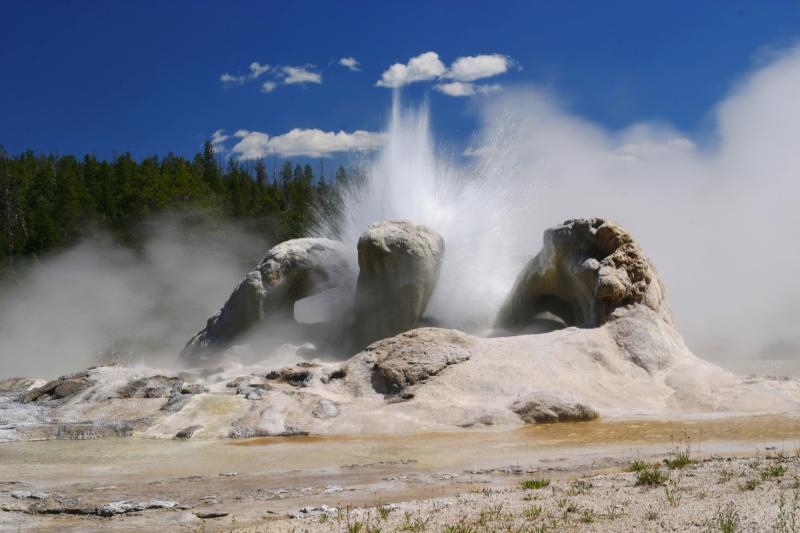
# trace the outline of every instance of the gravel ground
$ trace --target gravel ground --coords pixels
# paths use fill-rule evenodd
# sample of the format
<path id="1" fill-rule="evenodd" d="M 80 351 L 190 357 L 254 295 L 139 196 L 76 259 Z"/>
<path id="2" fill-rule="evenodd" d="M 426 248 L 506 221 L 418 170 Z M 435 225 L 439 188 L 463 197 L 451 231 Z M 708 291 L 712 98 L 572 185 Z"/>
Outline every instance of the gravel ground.
<path id="1" fill-rule="evenodd" d="M 800 532 L 800 459 L 798 455 L 773 451 L 751 457 L 691 459 L 691 455 L 676 451 L 668 460 L 653 464 L 635 462 L 624 471 L 571 479 L 549 479 L 545 477 L 521 477 L 517 486 L 501 489 L 476 486 L 460 496 L 413 501 L 379 507 L 342 509 L 324 507 L 306 509 L 308 516 L 285 520 L 265 522 L 262 526 L 242 531 L 344 532 L 365 533 L 414 531 L 460 533 L 492 532 L 619 531 L 710 531 L 715 532 L 761 531 Z"/>

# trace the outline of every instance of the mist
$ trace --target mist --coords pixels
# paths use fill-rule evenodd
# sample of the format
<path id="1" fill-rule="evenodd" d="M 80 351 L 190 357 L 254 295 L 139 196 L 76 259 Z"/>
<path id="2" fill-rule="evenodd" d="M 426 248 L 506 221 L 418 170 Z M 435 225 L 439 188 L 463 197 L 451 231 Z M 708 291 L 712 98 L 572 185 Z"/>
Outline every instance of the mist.
<path id="1" fill-rule="evenodd" d="M 798 235 L 800 183 L 800 46 L 770 55 L 734 85 L 727 96 L 709 111 L 713 134 L 699 140 L 662 122 L 635 123 L 620 131 L 611 131 L 573 114 L 555 94 L 533 87 L 514 89 L 486 103 L 481 112 L 483 127 L 475 143 L 465 152 L 486 167 L 510 156 L 514 161 L 511 182 L 526 183 L 529 194 L 518 196 L 516 202 L 527 202 L 526 232 L 536 241 L 530 251 L 539 247 L 542 229 L 570 218 L 596 216 L 613 218 L 631 231 L 661 272 L 678 326 L 695 354 L 740 372 L 800 374 L 800 292 Z"/>
<path id="2" fill-rule="evenodd" d="M 183 345 L 223 303 L 244 272 L 248 271 L 269 248 L 264 240 L 229 223 L 199 222 L 197 217 L 171 215 L 158 217 L 147 223 L 145 243 L 139 250 L 122 247 L 103 236 L 89 239 L 60 254 L 47 258 L 30 270 L 22 282 L 5 290 L 0 298 L 0 377 L 27 376 L 50 378 L 104 362 L 172 368 Z"/>
<path id="3" fill-rule="evenodd" d="M 434 323 L 480 334 L 489 329 L 519 270 L 540 249 L 543 230 L 570 218 L 598 216 L 616 219 L 632 233 L 661 272 L 678 327 L 694 353 L 738 372 L 800 375 L 800 297 L 797 202 L 800 197 L 800 47 L 766 56 L 708 113 L 712 132 L 700 139 L 662 122 L 639 122 L 621 130 L 610 130 L 572 113 L 556 93 L 532 86 L 512 88 L 482 101 L 480 129 L 465 152 L 469 163 L 437 150 L 426 107 L 402 107 L 397 94 L 387 125 L 387 144 L 376 159 L 363 163 L 366 187 L 344 192 L 343 221 L 324 221 L 316 233 L 340 238 L 353 248 L 370 222 L 402 217 L 431 227 L 443 235 L 447 246 L 439 282 L 426 311 Z M 22 283 L 0 294 L 0 376 L 27 375 L 50 377 L 102 362 L 172 366 L 182 346 L 224 302 L 243 274 L 251 269 L 270 247 L 261 239 L 227 223 L 200 231 L 181 217 L 169 216 L 150 221 L 147 241 L 136 251 L 114 245 L 107 239 L 90 239 L 33 267 Z M 254 345 L 257 357 L 279 357 L 280 346 Z"/>

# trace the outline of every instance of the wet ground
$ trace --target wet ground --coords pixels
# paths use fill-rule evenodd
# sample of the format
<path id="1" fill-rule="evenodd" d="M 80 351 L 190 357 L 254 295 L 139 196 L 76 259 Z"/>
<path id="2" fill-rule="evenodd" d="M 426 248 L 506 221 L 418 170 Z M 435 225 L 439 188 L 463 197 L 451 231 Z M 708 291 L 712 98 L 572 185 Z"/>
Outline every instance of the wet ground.
<path id="1" fill-rule="evenodd" d="M 694 456 L 750 454 L 760 450 L 790 450 L 800 447 L 800 417 L 770 415 L 669 421 L 653 420 L 601 421 L 531 426 L 517 430 L 465 430 L 454 433 L 339 437 L 280 437 L 230 441 L 169 441 L 134 438 L 85 441 L 46 441 L 0 444 L 0 529 L 28 531 L 65 530 L 136 530 L 217 531 L 273 523 L 306 507 L 332 506 L 340 508 L 375 505 L 464 493 L 476 487 L 500 487 L 518 484 L 520 477 L 546 472 L 549 477 L 571 477 L 617 469 L 636 458 L 656 458 L 676 449 L 689 449 Z M 118 502 L 174 502 L 170 509 L 135 510 L 103 518 L 95 511 L 107 503 Z M 217 518 L 199 518 L 215 514 L 225 515 Z"/>

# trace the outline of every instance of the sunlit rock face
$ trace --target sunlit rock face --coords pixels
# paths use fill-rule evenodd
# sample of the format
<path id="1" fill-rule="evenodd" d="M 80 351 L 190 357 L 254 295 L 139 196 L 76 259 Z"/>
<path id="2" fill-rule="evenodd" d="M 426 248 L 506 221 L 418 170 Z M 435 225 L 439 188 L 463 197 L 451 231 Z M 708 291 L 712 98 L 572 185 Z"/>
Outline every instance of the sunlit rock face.
<path id="1" fill-rule="evenodd" d="M 664 285 L 655 268 L 628 232 L 616 223 L 600 218 L 569 220 L 545 231 L 542 250 L 529 262 L 517 278 L 509 296 L 498 317 L 496 326 L 517 332 L 540 332 L 572 326 L 583 327 L 597 327 L 612 319 L 614 309 L 635 304 L 642 304 L 653 310 L 667 322 L 672 324 L 672 314 L 666 302 Z"/>
<path id="2" fill-rule="evenodd" d="M 359 273 L 356 298 L 356 310 L 354 322 L 354 339 L 357 346 L 362 347 L 374 341 L 391 336 L 416 327 L 421 319 L 438 280 L 445 247 L 444 239 L 430 228 L 405 221 L 385 221 L 373 224 L 362 234 L 358 242 Z"/>
<path id="3" fill-rule="evenodd" d="M 417 327 L 437 282 L 444 251 L 444 239 L 432 229 L 397 219 L 371 224 L 358 241 L 358 267 L 357 285 L 351 259 L 353 253 L 340 242 L 322 238 L 306 238 L 287 241 L 272 248 L 256 269 L 246 275 L 220 310 L 208 320 L 206 327 L 189 340 L 181 355 L 183 362 L 190 366 L 215 362 L 226 348 L 246 334 L 273 325 L 275 336 L 292 329 L 305 342 L 327 342 L 350 354 L 372 342 Z M 298 306 L 310 315 L 323 315 L 320 323 L 304 324 L 296 321 Z M 324 298 L 332 294 L 337 299 L 333 302 Z M 334 308 L 320 311 L 325 306 Z"/>
<path id="4" fill-rule="evenodd" d="M 206 327 L 189 340 L 180 357 L 188 364 L 199 364 L 212 361 L 236 339 L 264 321 L 283 323 L 293 322 L 294 304 L 298 301 L 328 289 L 351 285 L 355 277 L 352 272 L 346 248 L 337 241 L 321 238 L 304 238 L 290 240 L 273 247 L 254 270 L 245 276 L 219 311 L 208 319 Z M 346 308 L 340 315 L 343 321 L 339 326 L 340 331 L 346 327 L 346 316 L 352 311 Z"/>

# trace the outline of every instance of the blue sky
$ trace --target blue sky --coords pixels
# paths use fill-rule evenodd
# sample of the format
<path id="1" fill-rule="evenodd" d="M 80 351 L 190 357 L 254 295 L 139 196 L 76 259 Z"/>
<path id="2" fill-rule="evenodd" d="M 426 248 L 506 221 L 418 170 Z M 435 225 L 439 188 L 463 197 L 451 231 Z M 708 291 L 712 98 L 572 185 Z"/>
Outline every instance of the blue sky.
<path id="1" fill-rule="evenodd" d="M 530 84 L 554 89 L 573 112 L 614 130 L 640 120 L 663 120 L 687 132 L 701 132 L 713 105 L 725 95 L 740 76 L 752 69 L 765 49 L 786 47 L 800 38 L 800 2 L 499 2 L 251 2 L 45 1 L 4 2 L 0 50 L 0 141 L 12 154 L 31 147 L 34 151 L 108 156 L 130 150 L 136 157 L 171 152 L 190 156 L 219 128 L 230 135 L 240 129 L 280 136 L 296 128 L 331 132 L 378 131 L 384 124 L 392 90 L 375 85 L 390 66 L 433 51 L 445 69 L 440 76 L 404 86 L 403 96 L 411 101 L 429 97 L 435 131 L 443 143 L 464 147 L 477 126 L 477 105 L 485 95 L 453 97 L 436 90 L 436 84 L 473 83 L 472 90 Z M 505 73 L 462 82 L 452 68 L 457 58 L 497 55 L 507 58 Z M 321 82 L 285 83 L 295 79 L 285 67 L 295 67 L 319 76 Z M 358 60 L 358 72 L 338 63 L 346 56 Z M 242 83 L 220 81 L 223 74 L 247 77 Z M 256 77 L 250 67 L 254 62 L 271 68 Z M 263 92 L 264 82 L 275 82 L 274 91 Z M 225 144 L 229 149 L 238 139 L 230 137 Z"/>

